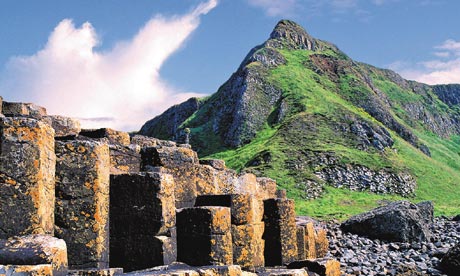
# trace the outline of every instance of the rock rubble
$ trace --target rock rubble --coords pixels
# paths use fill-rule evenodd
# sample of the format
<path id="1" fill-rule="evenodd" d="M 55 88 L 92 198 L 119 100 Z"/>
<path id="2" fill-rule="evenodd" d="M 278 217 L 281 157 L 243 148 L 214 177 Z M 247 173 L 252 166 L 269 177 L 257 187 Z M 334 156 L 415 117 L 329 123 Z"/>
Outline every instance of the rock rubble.
<path id="1" fill-rule="evenodd" d="M 341 232 L 340 225 L 337 221 L 333 221 L 326 223 L 328 231 L 328 238 L 330 242 L 330 253 L 327 255 L 339 259 L 342 266 L 343 275 L 435 275 L 444 275 L 439 269 L 439 265 L 441 260 L 448 250 L 460 241 L 460 223 L 444 217 L 436 218 L 430 228 L 432 235 L 428 241 L 418 242 L 390 242 L 382 240 L 365 238 L 354 234 Z M 403 274 L 408 271 L 413 274 Z"/>

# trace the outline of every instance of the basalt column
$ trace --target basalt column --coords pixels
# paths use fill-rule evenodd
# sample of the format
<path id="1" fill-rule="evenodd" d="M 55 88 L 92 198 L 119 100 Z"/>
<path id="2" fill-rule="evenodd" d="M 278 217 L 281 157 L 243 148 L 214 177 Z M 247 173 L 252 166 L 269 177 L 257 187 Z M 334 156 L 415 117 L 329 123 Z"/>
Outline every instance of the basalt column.
<path id="1" fill-rule="evenodd" d="M 176 261 L 176 245 L 174 183 L 173 176 L 160 172 L 149 172 L 145 173 L 138 173 L 111 175 L 110 196 L 110 267 L 122 267 L 126 271 L 138 270 L 171 263 Z"/>
<path id="2" fill-rule="evenodd" d="M 54 131 L 49 125 L 33 119 L 12 117 L 8 118 L 2 117 L 0 121 L 0 239 L 5 239 L 16 235 L 37 234 L 53 234 L 54 220 L 54 207 L 55 197 L 54 193 L 55 177 L 55 167 L 56 157 L 54 151 Z"/>
<path id="3" fill-rule="evenodd" d="M 109 172 L 110 168 L 109 149 L 107 144 L 91 141 L 73 141 L 56 141 L 56 153 L 57 157 L 56 170 L 56 186 L 55 235 L 65 240 L 68 248 L 69 266 L 74 269 L 87 268 L 108 268 L 109 234 Z"/>

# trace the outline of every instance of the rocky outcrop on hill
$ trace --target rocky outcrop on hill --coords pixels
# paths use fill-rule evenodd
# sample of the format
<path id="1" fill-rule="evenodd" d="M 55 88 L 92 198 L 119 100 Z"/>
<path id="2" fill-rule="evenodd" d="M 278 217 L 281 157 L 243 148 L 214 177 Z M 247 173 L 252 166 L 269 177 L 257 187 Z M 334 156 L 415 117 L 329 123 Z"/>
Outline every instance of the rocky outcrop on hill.
<path id="1" fill-rule="evenodd" d="M 52 118 L 60 122 L 75 122 L 69 118 L 48 116 L 44 109 L 34 105 L 18 103 L 9 108 L 8 117 L 0 117 L 0 236 L 0 265 L 0 271 L 8 275 L 21 272 L 33 275 L 65 275 L 70 268 L 69 275 L 115 275 L 124 272 L 143 270 L 136 275 L 155 275 L 156 271 L 167 273 L 178 273 L 176 263 L 180 262 L 199 267 L 189 268 L 201 275 L 241 275 L 249 272 L 264 275 L 309 275 L 308 266 L 296 271 L 285 268 L 263 268 L 267 266 L 282 266 L 294 261 L 324 257 L 327 252 L 325 237 L 320 230 L 309 229 L 308 238 L 298 239 L 293 200 L 287 199 L 284 192 L 278 193 L 275 181 L 246 173 L 239 174 L 227 168 L 222 160 L 199 160 L 196 152 L 189 145 L 140 136 L 129 137 L 128 133 L 109 129 L 81 130 L 76 134 L 78 124 L 56 123 Z M 319 275 L 340 275 L 337 270 L 320 270 Z M 339 266 L 335 260 L 328 260 L 328 265 Z M 36 113 L 23 111 L 32 108 L 41 112 Z M 311 247 L 305 246 L 302 240 L 308 240 Z M 299 255 L 298 246 L 302 246 L 303 253 Z M 156 266 L 167 266 L 166 271 Z"/>
<path id="2" fill-rule="evenodd" d="M 176 140 L 181 137 L 178 131 L 180 127 L 183 122 L 200 108 L 202 104 L 199 99 L 195 98 L 190 98 L 190 99 L 178 105 L 173 106 L 164 112 L 164 116 L 155 118 L 145 123 L 140 130 L 140 134 L 153 133 L 160 133 L 162 134 L 156 137 L 167 140 Z"/>
<path id="3" fill-rule="evenodd" d="M 407 161 L 407 157 L 397 151 L 399 147 L 414 147 L 429 158 L 433 149 L 437 151 L 437 145 L 423 135 L 430 133 L 447 140 L 460 133 L 460 113 L 458 109 L 458 85 L 432 86 L 406 80 L 394 72 L 354 61 L 332 44 L 312 37 L 300 25 L 288 20 L 282 20 L 277 24 L 267 40 L 251 50 L 237 69 L 215 94 L 200 100 L 192 99 L 171 109 L 149 121 L 142 127 L 141 134 L 154 137 L 171 138 L 182 141 L 185 129 L 190 130 L 190 141 L 202 158 L 224 151 L 241 147 L 252 153 L 246 155 L 243 169 L 260 175 L 267 174 L 276 175 L 275 167 L 289 170 L 290 182 L 296 182 L 296 191 L 304 198 L 315 198 L 321 196 L 325 183 L 338 187 L 349 187 L 354 190 L 364 190 L 380 193 L 395 193 L 405 197 L 413 195 L 416 184 L 414 165 Z M 339 163 L 331 165 L 320 171 L 321 163 L 316 168 L 309 158 L 312 154 L 302 154 L 306 151 L 321 154 L 336 150 Z M 251 142 L 264 143 L 269 149 L 260 150 Z M 398 143 L 402 139 L 412 146 Z M 269 156 L 276 151 L 277 156 Z"/>
<path id="4" fill-rule="evenodd" d="M 419 242 L 429 240 L 431 236 L 430 227 L 433 221 L 433 207 L 432 203 L 424 202 L 416 205 L 406 201 L 401 201 L 388 204 L 365 213 L 354 216 L 341 224 L 341 228 L 343 231 L 371 238 L 383 240 L 403 242 Z"/>

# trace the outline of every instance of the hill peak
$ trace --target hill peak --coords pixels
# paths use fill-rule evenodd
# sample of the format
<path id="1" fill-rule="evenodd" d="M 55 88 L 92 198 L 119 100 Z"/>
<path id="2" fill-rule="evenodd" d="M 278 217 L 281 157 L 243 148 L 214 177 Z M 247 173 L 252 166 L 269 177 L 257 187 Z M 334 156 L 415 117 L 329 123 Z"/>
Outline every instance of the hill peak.
<path id="1" fill-rule="evenodd" d="M 277 24 L 272 32 L 270 36 L 270 46 L 277 48 L 283 48 L 283 46 L 292 49 L 301 49 L 314 50 L 316 43 L 316 39 L 309 35 L 304 28 L 295 22 L 290 20 L 280 20 Z"/>

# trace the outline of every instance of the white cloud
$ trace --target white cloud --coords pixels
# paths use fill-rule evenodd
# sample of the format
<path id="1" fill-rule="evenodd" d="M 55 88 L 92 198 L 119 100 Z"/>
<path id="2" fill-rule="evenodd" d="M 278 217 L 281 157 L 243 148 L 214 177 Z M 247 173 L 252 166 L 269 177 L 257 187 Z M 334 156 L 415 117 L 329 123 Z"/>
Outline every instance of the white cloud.
<path id="1" fill-rule="evenodd" d="M 98 36 L 92 25 L 88 22 L 79 27 L 75 27 L 74 23 L 68 19 L 61 21 L 50 35 L 44 48 L 32 56 L 15 57 L 11 59 L 0 76 L 0 93 L 7 100 L 34 102 L 47 108 L 49 114 L 57 114 L 86 119 L 82 122 L 85 127 L 100 127 L 104 126 L 127 130 L 137 130 L 144 122 L 173 104 L 198 94 L 177 91 L 162 80 L 159 71 L 166 59 L 179 49 L 194 30 L 198 27 L 200 16 L 205 14 L 217 6 L 217 0 L 210 0 L 203 3 L 186 15 L 168 18 L 157 16 L 148 21 L 142 29 L 130 40 L 117 43 L 111 50 L 104 52 L 94 50 L 100 43 Z"/>
<path id="2" fill-rule="evenodd" d="M 276 17 L 277 16 L 287 16 L 292 15 L 297 5 L 297 0 L 247 0 L 250 5 L 264 9 L 267 15 Z"/>
<path id="3" fill-rule="evenodd" d="M 391 68 L 400 73 L 403 77 L 424 83 L 431 84 L 437 84 L 460 83 L 460 42 L 450 39 L 439 45 L 434 47 L 435 49 L 439 49 L 444 51 L 434 53 L 435 56 L 442 59 L 435 59 L 414 64 L 399 63 L 400 66 Z"/>

